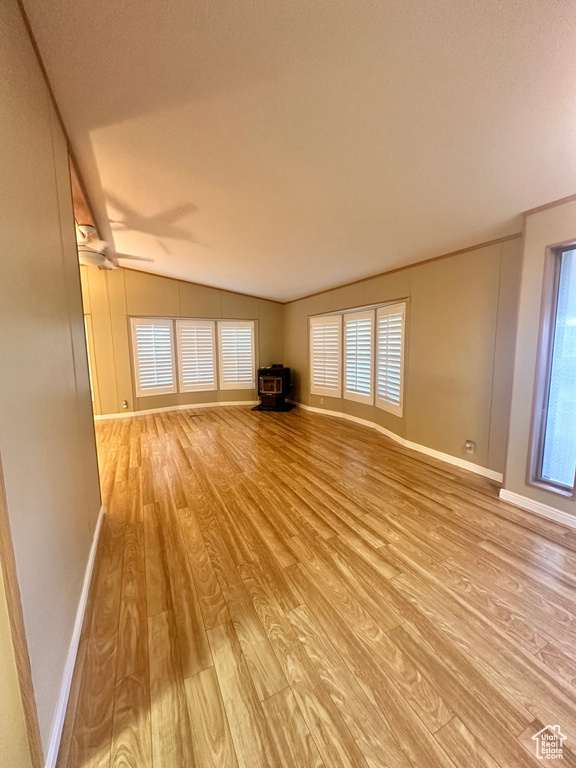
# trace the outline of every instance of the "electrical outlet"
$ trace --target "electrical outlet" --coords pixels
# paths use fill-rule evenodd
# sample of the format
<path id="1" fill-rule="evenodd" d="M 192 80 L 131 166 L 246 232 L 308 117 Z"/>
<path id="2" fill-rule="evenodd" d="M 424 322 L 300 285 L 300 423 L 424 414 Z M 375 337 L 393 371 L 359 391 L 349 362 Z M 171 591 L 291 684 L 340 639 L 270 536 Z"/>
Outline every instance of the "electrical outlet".
<path id="1" fill-rule="evenodd" d="M 320 399 L 320 405 L 323 406 L 324 404 L 324 399 L 322 396 Z"/>
<path id="2" fill-rule="evenodd" d="M 122 403 L 122 408 L 124 409 L 128 409 L 128 402 L 125 398 Z"/>
<path id="3" fill-rule="evenodd" d="M 465 451 L 469 454 L 474 454 L 475 450 L 475 442 L 471 440 L 466 440 L 465 445 Z"/>

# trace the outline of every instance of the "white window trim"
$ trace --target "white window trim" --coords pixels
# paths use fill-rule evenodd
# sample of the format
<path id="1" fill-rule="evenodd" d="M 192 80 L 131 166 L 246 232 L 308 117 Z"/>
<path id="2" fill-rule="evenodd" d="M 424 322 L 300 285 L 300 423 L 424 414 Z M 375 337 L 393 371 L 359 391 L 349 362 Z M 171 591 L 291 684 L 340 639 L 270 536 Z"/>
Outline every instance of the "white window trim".
<path id="1" fill-rule="evenodd" d="M 375 346 L 376 352 L 375 357 L 374 378 L 375 400 L 376 406 L 397 416 L 402 417 L 403 413 L 405 360 L 406 316 L 406 301 L 385 305 L 378 309 L 376 313 L 375 334 Z M 400 400 L 399 405 L 394 404 L 382 399 L 378 395 L 379 334 L 379 319 L 382 315 L 400 313 L 402 317 L 401 348 L 400 371 Z"/>
<path id="2" fill-rule="evenodd" d="M 204 391 L 216 391 L 218 387 L 217 356 L 216 347 L 216 324 L 214 320 L 196 319 L 178 319 L 175 321 L 176 329 L 176 349 L 178 365 L 178 386 L 181 393 Z M 213 381 L 212 385 L 201 384 L 185 384 L 183 380 L 183 372 L 182 349 L 180 331 L 181 327 L 210 327 L 212 330 L 212 347 L 213 369 Z"/>
<path id="3" fill-rule="evenodd" d="M 177 393 L 177 383 L 175 359 L 174 321 L 171 319 L 159 318 L 131 317 L 132 345 L 134 369 L 134 374 L 136 394 L 138 398 L 152 396 L 162 394 L 172 394 Z M 146 324 L 169 327 L 172 353 L 171 357 L 172 369 L 172 378 L 173 382 L 172 386 L 149 388 L 142 390 L 140 387 L 139 364 L 136 337 L 136 325 L 146 325 Z"/>
<path id="4" fill-rule="evenodd" d="M 88 368 L 91 397 L 93 406 L 94 408 L 99 401 L 98 386 L 95 367 L 93 363 L 93 352 L 94 348 L 93 341 L 93 333 L 91 315 L 87 314 L 84 317 L 84 324 L 86 344 Z"/>
<path id="5" fill-rule="evenodd" d="M 255 329 L 255 321 L 217 320 L 218 346 L 219 390 L 252 390 L 256 388 L 256 372 Z M 239 381 L 230 381 L 224 382 L 223 378 L 224 374 L 223 370 L 222 349 L 222 329 L 227 326 L 236 327 L 247 327 L 251 329 L 251 362 L 252 378 L 251 382 Z"/>
<path id="6" fill-rule="evenodd" d="M 311 394 L 340 398 L 342 398 L 342 314 L 332 314 L 315 316 L 309 318 L 309 367 L 310 389 Z M 338 382 L 336 388 L 327 388 L 313 385 L 313 353 L 312 332 L 314 325 L 324 324 L 327 319 L 338 322 L 338 357 L 339 361 L 338 370 Z"/>
<path id="7" fill-rule="evenodd" d="M 564 252 L 576 250 L 576 242 L 561 246 L 549 246 L 546 250 L 546 256 L 543 286 L 538 348 L 532 408 L 532 423 L 530 437 L 526 484 L 572 500 L 576 499 L 576 477 L 571 487 L 550 480 L 542 476 L 542 468 L 544 444 L 547 422 L 547 406 L 551 381 L 554 347 L 554 335 L 557 319 L 557 307 L 562 256 Z"/>
<path id="8" fill-rule="evenodd" d="M 375 325 L 375 312 L 372 310 L 370 311 L 348 312 L 343 314 L 343 376 L 344 380 L 343 393 L 343 398 L 349 400 L 366 404 L 374 405 L 374 370 L 375 366 L 374 353 Z M 347 375 L 347 340 L 346 325 L 350 322 L 364 319 L 369 319 L 371 323 L 370 346 L 370 394 L 368 395 L 348 390 Z"/>

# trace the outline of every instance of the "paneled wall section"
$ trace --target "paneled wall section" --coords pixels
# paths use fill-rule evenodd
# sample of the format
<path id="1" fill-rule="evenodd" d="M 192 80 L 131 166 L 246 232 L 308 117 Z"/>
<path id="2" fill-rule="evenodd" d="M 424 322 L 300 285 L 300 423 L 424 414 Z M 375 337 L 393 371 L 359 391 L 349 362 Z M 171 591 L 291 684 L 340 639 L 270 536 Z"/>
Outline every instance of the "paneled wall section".
<path id="1" fill-rule="evenodd" d="M 207 402 L 252 400 L 256 398 L 256 390 L 237 390 L 182 393 L 136 398 L 133 382 L 129 318 L 133 316 L 154 317 L 178 317 L 256 320 L 257 364 L 262 366 L 282 361 L 282 305 L 275 302 L 133 270 L 100 270 L 90 267 L 81 267 L 85 314 L 90 318 L 96 414 L 121 413 L 123 400 L 127 401 L 129 411 L 133 411 Z"/>
<path id="2" fill-rule="evenodd" d="M 284 309 L 284 343 L 285 361 L 295 372 L 294 399 L 306 404 L 344 413 L 376 423 L 406 439 L 432 449 L 473 462 L 500 473 L 504 468 L 512 376 L 518 287 L 521 261 L 521 238 L 516 238 L 336 289 L 287 304 Z M 308 376 L 309 364 L 308 316 L 391 301 L 407 299 L 407 320 L 404 412 L 402 418 L 375 407 L 345 399 L 311 395 Z M 464 445 L 468 438 L 476 443 L 475 454 L 465 454 Z"/>

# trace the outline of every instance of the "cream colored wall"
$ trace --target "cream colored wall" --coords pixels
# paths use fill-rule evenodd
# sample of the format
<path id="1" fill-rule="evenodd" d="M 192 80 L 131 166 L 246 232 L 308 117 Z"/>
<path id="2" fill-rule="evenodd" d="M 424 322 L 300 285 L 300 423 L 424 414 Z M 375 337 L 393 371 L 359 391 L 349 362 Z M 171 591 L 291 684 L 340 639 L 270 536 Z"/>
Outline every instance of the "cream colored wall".
<path id="1" fill-rule="evenodd" d="M 375 422 L 409 440 L 500 472 L 504 469 L 507 415 L 509 406 L 512 370 L 510 352 L 514 342 L 516 302 L 521 251 L 519 238 L 376 278 L 284 305 L 284 339 L 285 361 L 294 371 L 294 398 L 306 404 L 342 412 Z M 402 418 L 375 407 L 339 398 L 321 397 L 309 394 L 308 365 L 308 315 L 390 301 L 408 299 L 404 413 Z M 466 454 L 463 447 L 467 438 L 476 442 L 476 453 Z"/>
<path id="2" fill-rule="evenodd" d="M 19 685 L 5 592 L 2 571 L 0 567 L 0 737 L 1 763 L 4 768 L 29 768 L 32 764 L 29 751 L 25 720 Z"/>
<path id="3" fill-rule="evenodd" d="M 8 507 L 33 681 L 43 744 L 47 746 L 100 501 L 81 302 L 66 145 L 15 0 L 7 0 L 0 5 L 0 99 L 0 145 L 3 157 L 0 178 L 0 253 L 0 335 L 3 343 L 0 359 L 0 448 L 4 469 Z"/>
<path id="4" fill-rule="evenodd" d="M 571 202 L 526 216 L 524 243 L 524 252 L 518 318 L 518 326 L 514 367 L 514 377 L 505 485 L 506 489 L 536 501 L 576 515 L 576 503 L 553 493 L 527 485 L 526 480 L 534 388 L 546 252 L 548 246 L 576 239 L 576 202 Z"/>
<path id="5" fill-rule="evenodd" d="M 93 376 L 96 380 L 97 401 L 94 408 L 97 413 L 108 414 L 121 412 L 123 399 L 127 401 L 129 411 L 205 402 L 253 400 L 258 396 L 255 390 L 233 390 L 136 397 L 133 379 L 129 320 L 130 316 L 146 316 L 248 319 L 256 321 L 256 341 L 259 366 L 282 361 L 282 305 L 274 302 L 132 270 L 100 270 L 90 267 L 81 267 L 85 314 L 90 316 L 93 339 Z"/>

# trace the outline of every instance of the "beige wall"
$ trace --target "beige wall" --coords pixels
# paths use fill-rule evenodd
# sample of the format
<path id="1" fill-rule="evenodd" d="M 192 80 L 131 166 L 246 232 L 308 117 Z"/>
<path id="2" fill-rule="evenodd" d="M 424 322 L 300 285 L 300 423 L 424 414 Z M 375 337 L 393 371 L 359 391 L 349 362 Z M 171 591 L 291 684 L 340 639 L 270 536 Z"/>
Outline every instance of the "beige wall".
<path id="1" fill-rule="evenodd" d="M 252 400 L 258 396 L 255 390 L 235 390 L 187 393 L 136 398 L 133 379 L 129 320 L 130 316 L 146 316 L 248 319 L 256 321 L 257 364 L 262 366 L 282 361 L 282 305 L 275 302 L 131 270 L 101 270 L 91 267 L 81 267 L 85 314 L 89 316 L 91 329 L 93 376 L 95 387 L 95 412 L 99 414 L 122 412 L 122 401 L 126 400 L 130 411 L 206 402 Z"/>
<path id="2" fill-rule="evenodd" d="M 9 516 L 43 745 L 47 746 L 100 501 L 85 348 L 79 276 L 68 173 L 67 148 L 15 0 L 7 0 L 0 5 L 0 143 L 3 167 L 0 176 L 0 253 L 0 335 L 3 344 L 0 359 L 0 448 L 4 469 Z"/>
<path id="3" fill-rule="evenodd" d="M 546 252 L 548 246 L 576 239 L 576 202 L 571 202 L 526 216 L 524 243 L 524 252 L 518 318 L 518 326 L 514 370 L 514 378 L 505 485 L 505 489 L 539 502 L 576 515 L 575 502 L 548 491 L 529 486 L 526 482 L 534 388 Z"/>
<path id="4" fill-rule="evenodd" d="M 1 763 L 4 768 L 29 768 L 32 764 L 29 751 L 25 720 L 20 692 L 5 591 L 2 572 L 0 567 L 0 735 Z"/>
<path id="5" fill-rule="evenodd" d="M 284 309 L 284 362 L 294 370 L 294 399 L 313 406 L 339 411 L 374 422 L 411 441 L 503 473 L 512 370 L 511 352 L 514 342 L 517 292 L 521 253 L 520 240 L 515 239 L 393 273 L 287 304 Z M 375 407 L 340 399 L 310 395 L 308 376 L 308 315 L 356 307 L 408 298 L 404 413 L 402 418 Z M 463 447 L 467 438 L 476 442 L 476 453 L 466 454 Z"/>

